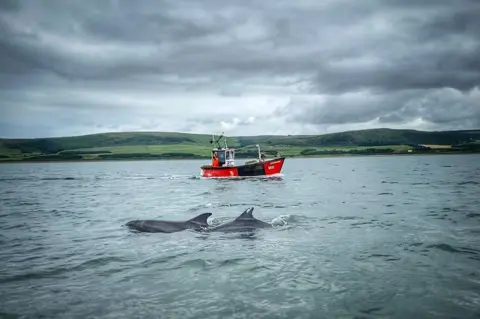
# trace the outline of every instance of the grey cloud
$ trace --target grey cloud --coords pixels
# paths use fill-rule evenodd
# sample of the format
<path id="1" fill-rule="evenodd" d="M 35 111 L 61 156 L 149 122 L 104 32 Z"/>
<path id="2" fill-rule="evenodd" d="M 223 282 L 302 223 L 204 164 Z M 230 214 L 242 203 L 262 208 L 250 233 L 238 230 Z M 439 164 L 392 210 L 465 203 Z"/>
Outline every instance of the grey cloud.
<path id="1" fill-rule="evenodd" d="M 340 93 L 356 90 L 369 89 L 380 91 L 390 91 L 423 88 L 440 88 L 449 87 L 461 90 L 468 90 L 480 84 L 480 18 L 480 2 L 467 1 L 454 7 L 441 6 L 420 10 L 418 14 L 400 15 L 392 24 L 395 28 L 392 33 L 379 34 L 380 38 L 373 40 L 367 38 L 363 39 L 356 51 L 347 56 L 319 63 L 316 81 L 316 92 L 327 93 L 335 92 Z M 347 65 L 342 65 L 342 59 L 362 56 L 374 60 L 369 66 L 363 66 L 359 63 L 354 63 Z"/>
<path id="2" fill-rule="evenodd" d="M 128 108 L 128 104 L 93 98 L 97 94 L 113 95 L 127 93 L 132 97 L 141 97 L 151 92 L 202 92 L 214 95 L 243 98 L 250 93 L 267 95 L 288 94 L 292 96 L 291 104 L 275 113 L 301 123 L 360 123 L 377 118 L 385 124 L 406 122 L 419 116 L 435 123 L 449 125 L 477 125 L 474 99 L 471 90 L 480 84 L 480 6 L 479 0 L 430 0 L 420 1 L 374 0 L 370 1 L 340 0 L 294 2 L 290 1 L 234 1 L 208 0 L 197 2 L 178 0 L 147 0 L 140 2 L 125 0 L 96 1 L 90 0 L 75 2 L 58 0 L 18 1 L 0 1 L 0 88 L 1 108 L 17 106 L 18 111 L 38 107 L 50 107 L 77 110 L 81 113 L 96 109 Z M 298 94 L 327 96 L 326 108 L 317 101 L 298 99 Z M 345 93 L 366 92 L 367 98 Z M 49 92 L 38 97 L 38 92 Z M 232 119 L 229 112 L 224 118 Z"/>
<path id="3" fill-rule="evenodd" d="M 240 88 L 230 87 L 225 87 L 221 89 L 219 93 L 223 96 L 230 96 L 234 97 L 237 96 L 237 97 L 242 95 L 242 91 Z"/>
<path id="4" fill-rule="evenodd" d="M 217 124 L 217 123 L 221 122 L 230 123 L 234 123 L 239 126 L 245 126 L 249 125 L 258 120 L 268 118 L 265 116 L 256 116 L 254 120 L 250 120 L 250 116 L 246 115 L 241 117 L 232 118 L 231 115 L 225 114 L 220 114 L 213 118 L 205 118 L 197 119 L 191 118 L 187 119 L 187 122 L 192 123 L 190 124 L 197 123 L 207 125 Z"/>
<path id="5" fill-rule="evenodd" d="M 480 92 L 477 88 L 465 94 L 453 89 L 440 89 L 431 91 L 425 90 L 402 91 L 395 93 L 375 95 L 368 94 L 360 95 L 337 95 L 329 96 L 323 101 L 305 101 L 293 99 L 287 106 L 277 109 L 277 115 L 286 117 L 288 121 L 307 124 L 326 125 L 333 125 L 353 123 L 362 123 L 377 120 L 382 124 L 402 124 L 420 118 L 435 125 L 451 128 L 480 128 Z"/>
<path id="6" fill-rule="evenodd" d="M 464 1 L 449 4 L 444 1 L 433 3 L 428 1 L 422 5 L 411 2 L 401 5 L 395 1 L 373 1 L 367 4 L 353 1 L 299 4 L 269 1 L 258 3 L 255 11 L 250 7 L 251 1 L 224 2 L 212 0 L 196 4 L 179 1 L 148 1 L 137 4 L 128 1 L 86 2 L 82 5 L 51 1 L 46 2 L 54 8 L 51 13 L 37 4 L 38 15 L 26 13 L 24 17 L 32 20 L 32 29 L 29 34 L 10 28 L 10 32 L 4 32 L 2 45 L 10 59 L 17 60 L 19 72 L 26 68 L 42 69 L 69 78 L 98 78 L 113 79 L 133 74 L 149 74 L 176 73 L 187 77 L 200 72 L 221 73 L 226 72 L 243 78 L 255 75 L 318 73 L 312 80 L 322 92 L 341 91 L 373 86 L 387 89 L 448 86 L 467 89 L 478 82 L 478 71 L 472 75 L 457 73 L 468 71 L 468 66 L 477 65 L 478 48 L 478 2 Z M 50 45 L 42 44 L 42 33 L 59 34 L 68 48 L 70 39 L 99 45 L 118 44 L 118 56 L 109 58 L 101 56 L 74 56 Z M 330 65 L 346 57 L 373 56 L 383 63 L 362 68 L 354 65 L 340 68 Z M 453 32 L 464 32 L 465 41 L 472 41 L 471 49 L 441 41 Z M 386 22 L 381 20 L 382 14 L 392 18 L 392 29 L 382 30 L 367 24 L 379 18 L 379 25 Z M 58 22 L 44 22 L 50 14 L 56 14 Z M 137 45 L 137 53 L 123 51 Z M 453 48 L 459 58 L 451 62 Z M 357 35 L 356 27 L 365 28 L 363 33 Z M 8 68 L 15 68 L 15 63 L 8 63 Z M 427 46 L 419 41 L 427 39 Z M 442 62 L 444 70 L 438 67 Z"/>
<path id="7" fill-rule="evenodd" d="M 480 51 L 480 45 L 476 45 L 470 52 L 449 52 L 433 56 L 428 53 L 420 53 L 412 57 L 385 59 L 374 66 L 367 68 L 356 66 L 345 68 L 324 65 L 319 68 L 319 73 L 316 79 L 317 85 L 314 91 L 321 93 L 343 93 L 358 90 L 394 91 L 398 90 L 441 88 L 449 87 L 461 90 L 468 90 L 480 84 L 480 69 L 474 69 L 480 61 L 477 55 Z M 455 55 L 454 60 L 451 59 Z"/>
<path id="8" fill-rule="evenodd" d="M 15 11 L 20 9 L 20 7 L 18 1 L 14 0 L 2 0 L 0 3 L 0 12 L 3 11 Z"/>
<path id="9" fill-rule="evenodd" d="M 161 44 L 165 42 L 181 42 L 196 38 L 207 36 L 212 33 L 216 32 L 228 23 L 224 19 L 220 21 L 212 19 L 200 19 L 196 18 L 194 13 L 190 16 L 186 14 L 176 14 L 170 11 L 173 6 L 161 1 L 156 3 L 149 3 L 149 8 L 138 8 L 135 3 L 122 2 L 122 5 L 115 8 L 110 7 L 105 9 L 109 10 L 113 9 L 112 13 L 106 16 L 100 13 L 88 16 L 81 24 L 84 31 L 91 36 L 98 39 L 108 41 L 123 41 L 136 43 L 140 43 L 144 42 Z M 128 23 L 129 20 L 136 23 Z"/>

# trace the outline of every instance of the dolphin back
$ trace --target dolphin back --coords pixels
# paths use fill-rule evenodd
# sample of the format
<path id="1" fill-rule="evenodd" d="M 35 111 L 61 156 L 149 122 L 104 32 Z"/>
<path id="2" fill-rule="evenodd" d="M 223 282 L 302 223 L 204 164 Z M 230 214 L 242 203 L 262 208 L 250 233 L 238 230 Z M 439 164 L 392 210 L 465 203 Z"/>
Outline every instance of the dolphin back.
<path id="1" fill-rule="evenodd" d="M 235 220 L 243 220 L 254 219 L 253 214 L 253 212 L 254 208 L 252 207 L 247 209 L 242 213 L 242 214 L 238 216 Z"/>
<path id="2" fill-rule="evenodd" d="M 208 217 L 210 217 L 213 213 L 203 213 L 189 220 L 185 221 L 178 221 L 156 220 L 136 220 L 130 221 L 125 225 L 132 229 L 142 232 L 154 232 L 169 233 L 176 232 L 188 229 L 200 230 L 209 226 L 207 222 Z"/>
<path id="3" fill-rule="evenodd" d="M 204 227 L 208 227 L 207 219 L 213 214 L 211 213 L 203 213 L 191 219 L 186 222 L 188 224 L 193 224 L 197 226 Z"/>
<path id="4" fill-rule="evenodd" d="M 268 228 L 272 227 L 272 225 L 257 219 L 252 215 L 254 208 L 252 207 L 247 209 L 234 220 L 230 222 L 225 223 L 209 229 L 210 232 L 218 231 L 227 232 L 235 232 L 248 231 L 252 231 L 259 228 Z"/>

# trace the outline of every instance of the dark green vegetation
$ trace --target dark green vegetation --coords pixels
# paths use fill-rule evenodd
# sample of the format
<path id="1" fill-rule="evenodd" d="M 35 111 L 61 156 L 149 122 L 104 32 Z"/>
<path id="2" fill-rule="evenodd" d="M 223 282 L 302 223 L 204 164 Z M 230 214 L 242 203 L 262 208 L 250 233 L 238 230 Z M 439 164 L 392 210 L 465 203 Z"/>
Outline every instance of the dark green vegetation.
<path id="1" fill-rule="evenodd" d="M 274 136 L 240 136 L 227 138 L 228 146 L 237 148 L 237 158 L 248 158 L 257 157 L 256 143 L 260 145 L 268 157 L 280 155 L 289 157 L 302 156 L 361 155 L 427 153 L 469 153 L 480 152 L 480 130 L 467 130 L 430 132 L 410 130 L 373 129 L 318 135 Z M 109 133 L 56 138 L 16 139 L 0 139 L 0 161 L 36 161 L 99 160 L 151 159 L 209 159 L 212 146 L 209 142 L 212 135 L 198 134 L 155 132 L 124 132 L 122 133 Z"/>

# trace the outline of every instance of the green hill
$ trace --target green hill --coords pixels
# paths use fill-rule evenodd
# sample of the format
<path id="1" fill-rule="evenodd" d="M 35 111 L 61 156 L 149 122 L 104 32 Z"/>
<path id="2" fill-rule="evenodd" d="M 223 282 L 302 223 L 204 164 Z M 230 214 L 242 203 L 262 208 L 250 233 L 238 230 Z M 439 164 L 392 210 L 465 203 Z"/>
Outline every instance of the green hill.
<path id="1" fill-rule="evenodd" d="M 392 145 L 411 144 L 425 144 L 450 145 L 480 139 L 480 130 L 444 131 L 431 132 L 411 130 L 381 129 L 371 129 L 367 130 L 359 130 L 310 136 L 306 135 L 288 136 L 266 136 L 244 137 L 236 137 L 241 144 L 249 144 L 258 143 L 267 144 L 271 142 L 274 144 L 278 144 L 314 146 L 347 146 L 351 145 L 366 146 Z"/>
<path id="2" fill-rule="evenodd" d="M 259 144 L 268 156 L 280 155 L 289 156 L 310 156 L 348 154 L 375 154 L 421 152 L 474 152 L 479 151 L 480 130 L 441 131 L 433 132 L 410 130 L 380 129 L 371 129 L 319 135 L 310 135 L 282 136 L 276 135 L 254 136 L 239 136 L 227 138 L 228 146 L 238 148 L 237 157 L 256 157 L 255 145 Z M 93 159 L 141 159 L 154 158 L 158 159 L 173 158 L 193 159 L 198 158 L 209 158 L 212 146 L 209 142 L 212 136 L 208 134 L 199 134 L 160 132 L 123 132 L 121 133 L 108 133 L 56 138 L 10 139 L 0 139 L 0 160 L 70 160 Z"/>

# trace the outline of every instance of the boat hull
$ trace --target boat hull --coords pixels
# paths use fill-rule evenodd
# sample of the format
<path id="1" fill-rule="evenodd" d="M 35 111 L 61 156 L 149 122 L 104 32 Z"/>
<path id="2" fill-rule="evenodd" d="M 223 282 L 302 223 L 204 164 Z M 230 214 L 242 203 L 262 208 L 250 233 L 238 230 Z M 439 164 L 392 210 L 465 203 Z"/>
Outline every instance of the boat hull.
<path id="1" fill-rule="evenodd" d="M 201 166 L 201 176 L 208 178 L 224 178 L 233 177 L 256 176 L 266 176 L 270 175 L 279 174 L 281 171 L 284 163 L 285 157 L 282 157 L 251 164 L 246 164 L 237 166 L 225 167 L 212 167 L 211 165 Z"/>

